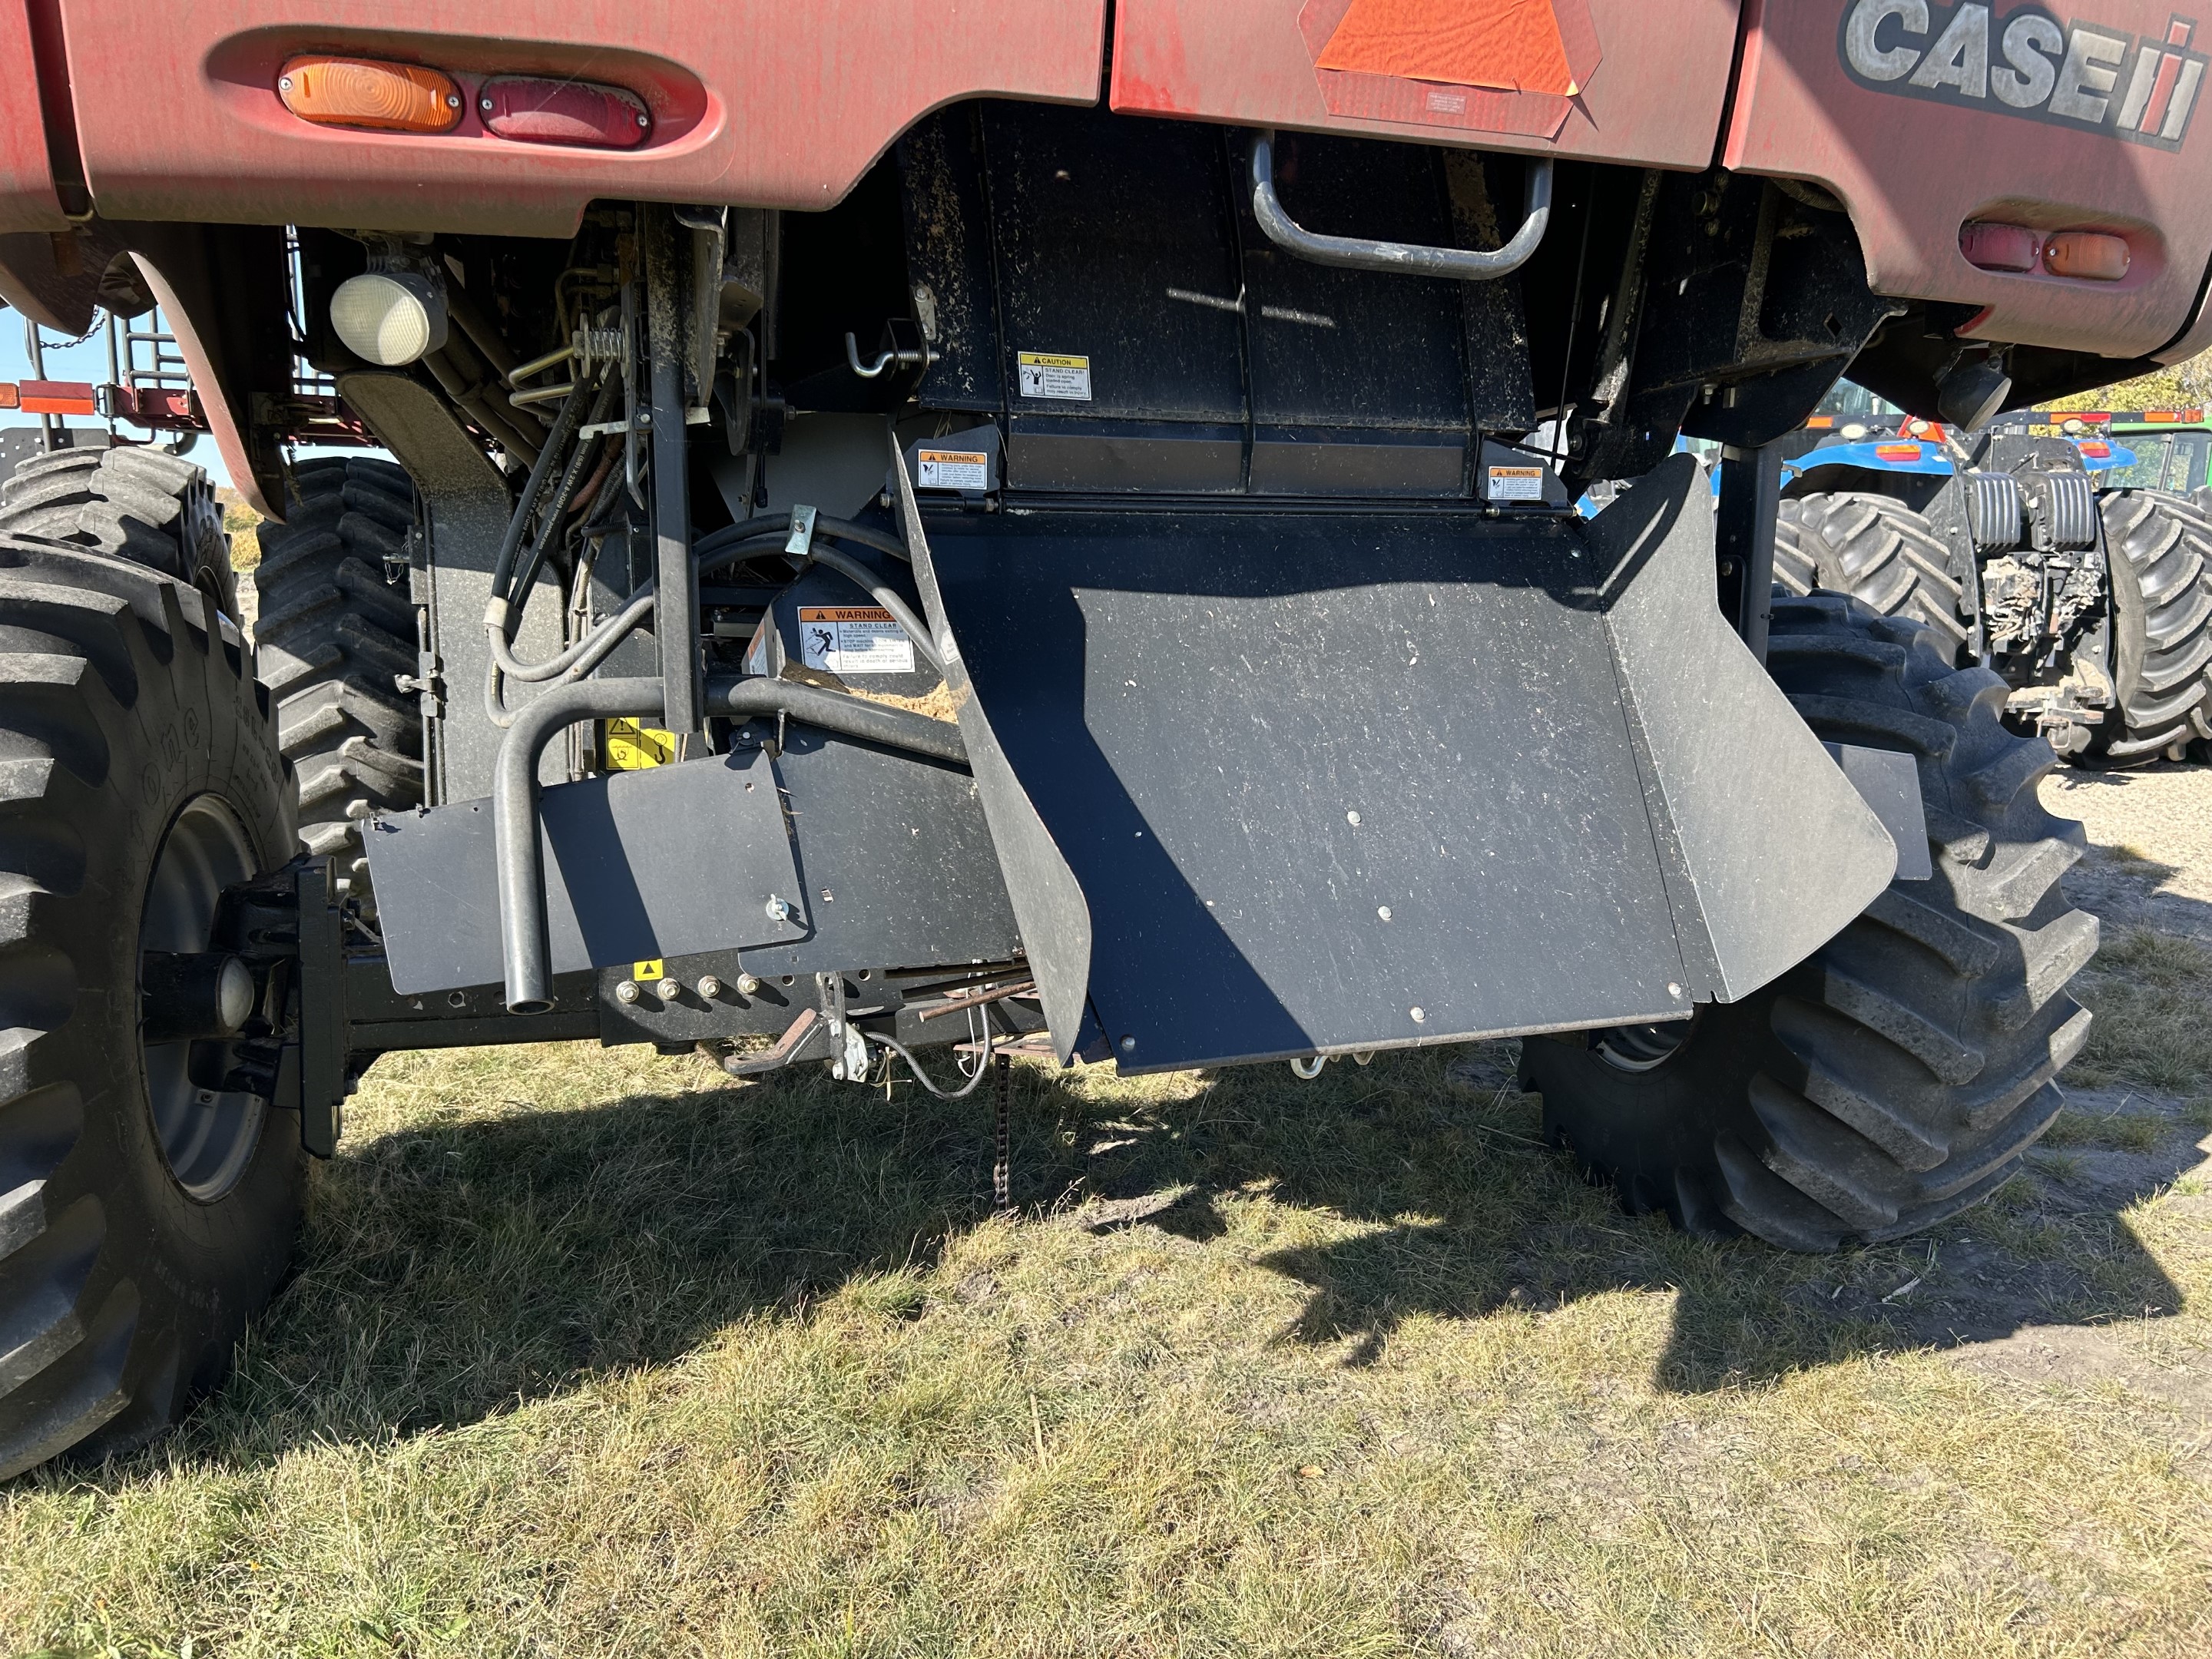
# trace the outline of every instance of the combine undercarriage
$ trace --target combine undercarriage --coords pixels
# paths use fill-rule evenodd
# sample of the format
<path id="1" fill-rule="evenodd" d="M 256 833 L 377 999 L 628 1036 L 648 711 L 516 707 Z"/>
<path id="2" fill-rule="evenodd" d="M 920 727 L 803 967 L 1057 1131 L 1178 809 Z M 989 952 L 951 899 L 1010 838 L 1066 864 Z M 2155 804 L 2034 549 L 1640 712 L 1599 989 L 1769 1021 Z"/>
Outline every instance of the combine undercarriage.
<path id="1" fill-rule="evenodd" d="M 816 1062 L 854 1084 L 907 1072 L 937 1092 L 975 1089 L 1005 1054 L 1161 1071 L 1516 1036 L 1550 1135 L 1639 1208 L 1808 1250 L 1908 1233 L 1990 1192 L 2058 1110 L 2054 1077 L 2087 1032 L 2065 987 L 2097 939 L 2057 889 L 2078 842 L 2035 799 L 2051 750 L 2005 724 L 2013 688 L 1909 617 L 1774 587 L 1779 440 L 1852 368 L 1935 410 L 2058 384 L 2078 363 L 1954 339 L 1947 312 L 1875 295 L 1850 220 L 1824 191 L 1722 172 L 1666 172 L 975 102 L 922 120 L 841 204 L 820 215 L 602 201 L 572 240 L 299 229 L 300 349 L 391 456 L 275 463 L 282 403 L 246 448 L 269 467 L 257 651 L 182 554 L 0 533 L 0 728 L 10 732 L 16 943 L 105 1013 L 31 1008 L 0 1145 L 0 1314 L 31 1334 L 0 1355 L 0 1472 L 143 1439 L 212 1382 L 283 1262 L 302 1152 L 331 1154 L 348 1092 L 380 1053 L 579 1037 L 712 1051 L 734 1076 Z M 1678 435 L 1725 446 L 1715 493 Z"/>

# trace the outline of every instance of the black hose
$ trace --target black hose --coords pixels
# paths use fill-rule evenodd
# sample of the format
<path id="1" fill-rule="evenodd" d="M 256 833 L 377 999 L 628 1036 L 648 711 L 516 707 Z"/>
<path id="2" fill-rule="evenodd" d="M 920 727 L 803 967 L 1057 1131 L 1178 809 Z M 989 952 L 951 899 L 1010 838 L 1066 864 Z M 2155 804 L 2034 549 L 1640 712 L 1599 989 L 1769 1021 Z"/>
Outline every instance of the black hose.
<path id="1" fill-rule="evenodd" d="M 817 544 L 811 548 L 811 558 L 853 581 L 872 597 L 896 621 L 929 663 L 941 676 L 944 667 L 933 640 L 926 625 L 897 592 L 858 561 L 831 548 Z"/>
<path id="2" fill-rule="evenodd" d="M 957 726 L 822 687 L 767 677 L 709 680 L 708 711 L 742 718 L 757 714 L 777 714 L 848 737 L 957 764 L 966 765 L 967 753 Z"/>
<path id="3" fill-rule="evenodd" d="M 541 530 L 508 591 L 520 597 L 516 617 L 510 620 L 509 627 L 519 629 L 520 610 L 527 603 L 537 573 L 544 559 L 549 544 L 560 535 L 571 503 L 588 469 L 592 455 L 604 441 L 603 438 L 580 440 L 540 520 Z M 597 425 L 605 419 L 616 390 L 611 379 L 602 379 L 585 425 Z"/>
<path id="4" fill-rule="evenodd" d="M 863 1036 L 904 1060 L 913 1077 L 929 1094 L 941 1100 L 959 1100 L 971 1096 L 991 1069 L 995 1049 L 996 1034 L 988 1005 L 981 1005 L 984 1031 L 983 1051 L 979 1066 L 964 1085 L 955 1091 L 939 1086 L 925 1073 L 913 1054 L 892 1037 L 872 1032 L 863 1032 Z"/>
<path id="5" fill-rule="evenodd" d="M 541 500 L 556 460 L 580 422 L 586 401 L 596 392 L 596 382 L 579 382 L 565 398 L 554 427 L 532 464 L 529 477 L 502 538 L 490 582 L 490 595 L 495 601 L 507 601 L 521 541 Z"/>

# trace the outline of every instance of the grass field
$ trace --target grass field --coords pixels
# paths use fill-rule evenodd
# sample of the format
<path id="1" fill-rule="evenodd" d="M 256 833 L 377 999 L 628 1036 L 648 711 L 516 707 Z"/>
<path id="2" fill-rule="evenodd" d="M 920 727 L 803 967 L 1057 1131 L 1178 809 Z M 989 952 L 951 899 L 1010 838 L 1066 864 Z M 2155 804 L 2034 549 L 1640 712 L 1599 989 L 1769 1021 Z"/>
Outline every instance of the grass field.
<path id="1" fill-rule="evenodd" d="M 1015 1078 L 1017 1219 L 990 1214 L 988 1105 L 835 1085 L 817 1072 L 737 1090 L 703 1061 L 586 1046 L 386 1059 L 353 1103 L 341 1157 L 316 1171 L 301 1272 L 257 1329 L 229 1385 L 166 1443 L 110 1468 L 43 1472 L 0 1490 L 0 1655 L 1387 1655 L 2188 1656 L 2212 1649 L 2212 947 L 2180 932 L 2120 928 L 2085 989 L 2101 1017 L 2066 1117 L 1997 1200 L 1924 1239 L 1826 1260 L 1689 1239 L 1623 1214 L 1544 1146 L 1506 1044 L 1334 1066 L 1310 1085 L 1276 1067 L 1123 1082 L 1109 1068 Z M 2149 903 L 2175 869 L 2131 850 L 2097 860 L 2098 893 Z M 2189 811 L 2212 823 L 2212 773 L 2197 773 Z"/>
<path id="2" fill-rule="evenodd" d="M 386 1060 L 356 1102 L 343 1157 L 318 1173 L 304 1265 L 222 1393 L 168 1443 L 115 1468 L 34 1476 L 0 1494 L 0 1625 L 14 1648 L 152 1654 L 2199 1654 L 2209 1638 L 2212 1211 L 2194 1144 L 2212 1125 L 2137 1039 L 2099 1040 L 2088 1092 L 2032 1174 L 1937 1237 L 1826 1261 L 1692 1241 L 1620 1213 L 1541 1146 L 1504 1046 L 1333 1068 L 1308 1085 L 1277 1068 L 1122 1083 L 1110 1071 L 1017 1074 L 1018 1220 L 989 1216 L 987 1111 L 805 1077 L 733 1091 L 702 1061 L 580 1047 Z M 2148 937 L 2125 941 L 2093 994 L 2177 1039 L 2206 1030 L 2212 964 L 2198 946 Z"/>

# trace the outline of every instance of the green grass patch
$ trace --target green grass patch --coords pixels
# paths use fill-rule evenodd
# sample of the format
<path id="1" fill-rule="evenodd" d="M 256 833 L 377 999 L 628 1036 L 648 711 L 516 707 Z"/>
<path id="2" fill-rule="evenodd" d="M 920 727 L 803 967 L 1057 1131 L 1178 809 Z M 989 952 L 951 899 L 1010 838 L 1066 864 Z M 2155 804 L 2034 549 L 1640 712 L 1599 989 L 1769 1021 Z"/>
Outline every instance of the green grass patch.
<path id="1" fill-rule="evenodd" d="M 2038 1654 L 2187 1650 L 2208 1612 L 2212 1492 L 2185 1425 L 2090 1394 L 1980 1379 L 1858 1314 L 1965 1247 L 2082 1269 L 2081 1318 L 2136 1318 L 2154 1302 L 2201 1341 L 2210 1248 L 2176 1222 L 2154 1251 L 2112 1217 L 2047 1209 L 2032 1176 L 1938 1239 L 1820 1259 L 1690 1238 L 1621 1212 L 1541 1143 L 1536 1103 L 1512 1090 L 1510 1045 L 1335 1065 L 1310 1084 L 1277 1066 L 1123 1081 L 1111 1070 L 1014 1072 L 1018 1221 L 990 1215 L 988 1097 L 955 1105 L 805 1073 L 737 1090 L 705 1062 L 576 1046 L 387 1058 L 352 1103 L 342 1157 L 316 1171 L 301 1271 L 256 1330 L 229 1384 L 169 1441 L 103 1470 L 44 1472 L 0 1493 L 0 1648 L 204 1655 L 1072 1655 Z"/>

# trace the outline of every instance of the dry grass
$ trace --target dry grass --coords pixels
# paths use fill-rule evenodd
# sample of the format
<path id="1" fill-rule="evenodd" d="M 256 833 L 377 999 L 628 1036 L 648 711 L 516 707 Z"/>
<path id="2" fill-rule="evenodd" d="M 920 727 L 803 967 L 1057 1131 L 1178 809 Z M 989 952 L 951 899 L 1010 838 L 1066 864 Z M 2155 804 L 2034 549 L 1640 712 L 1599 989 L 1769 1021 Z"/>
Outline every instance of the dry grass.
<path id="1" fill-rule="evenodd" d="M 218 491 L 218 500 L 224 511 L 224 527 L 231 538 L 230 552 L 233 568 L 241 572 L 251 571 L 260 561 L 258 534 L 261 517 L 239 498 L 235 491 L 226 488 Z"/>
<path id="2" fill-rule="evenodd" d="M 2069 1074 L 2069 1081 L 2087 1088 L 2124 1084 L 2172 1095 L 2197 1095 L 2212 1078 L 2212 951 L 2191 940 L 2141 929 L 2107 940 L 2077 988 L 2079 995 L 2098 1015 L 2087 1050 Z"/>
<path id="3" fill-rule="evenodd" d="M 2049 1320 L 2127 1321 L 2113 1339 L 2170 1365 L 2203 1358 L 2212 1244 L 2183 1196 L 2086 1213 L 2033 1175 L 1942 1237 L 1824 1261 L 1692 1241 L 1619 1212 L 1542 1147 L 1504 1047 L 1334 1066 L 1310 1085 L 1277 1067 L 1145 1080 L 1018 1070 L 1016 1168 L 1024 1218 L 989 1218 L 988 1109 L 799 1077 L 734 1091 L 701 1062 L 583 1047 L 386 1060 L 356 1101 L 343 1157 L 318 1174 L 304 1266 L 227 1388 L 169 1443 L 108 1470 L 34 1476 L 0 1499 L 0 1649 L 211 1654 L 2033 1655 L 2201 1652 L 2212 1542 L 2203 1423 L 2112 1382 L 2048 1387 L 1969 1374 L 1917 1336 L 1913 1310 L 1956 1261 L 2008 1261 Z"/>

